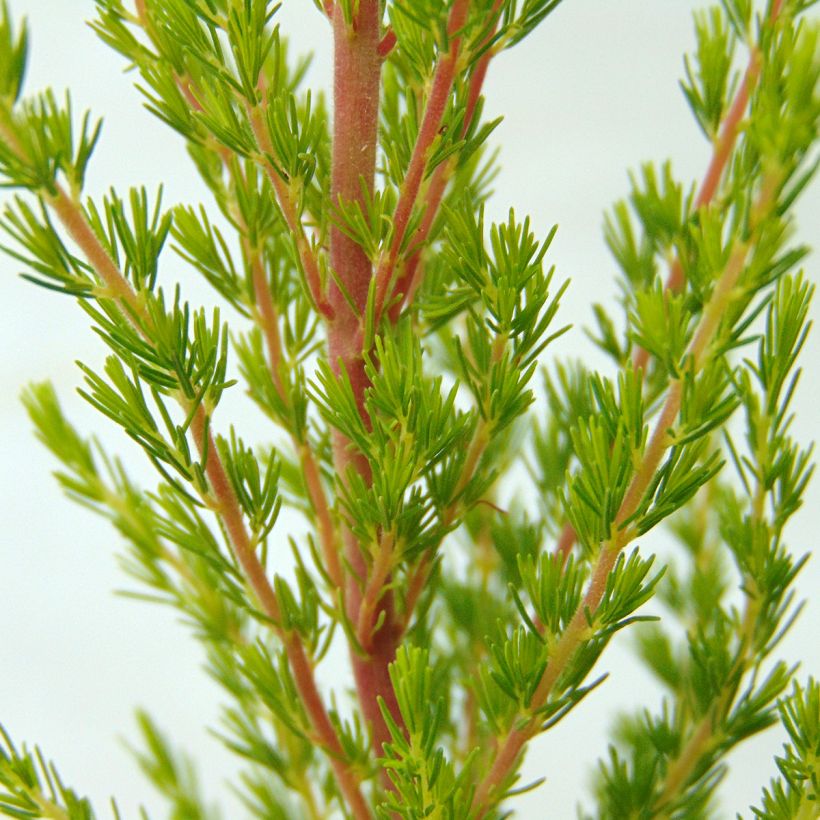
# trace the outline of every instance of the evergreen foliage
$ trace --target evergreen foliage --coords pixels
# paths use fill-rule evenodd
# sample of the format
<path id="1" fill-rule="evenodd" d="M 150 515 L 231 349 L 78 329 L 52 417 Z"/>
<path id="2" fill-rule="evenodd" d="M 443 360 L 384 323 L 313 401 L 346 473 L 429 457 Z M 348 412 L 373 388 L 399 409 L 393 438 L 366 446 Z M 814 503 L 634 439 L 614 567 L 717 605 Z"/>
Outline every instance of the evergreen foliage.
<path id="1" fill-rule="evenodd" d="M 780 720 L 790 739 L 753 816 L 775 820 L 818 816 L 820 690 L 777 657 L 778 643 L 799 612 L 793 582 L 808 556 L 791 553 L 785 533 L 813 471 L 811 447 L 791 437 L 792 410 L 813 289 L 800 267 L 808 249 L 793 243 L 793 207 L 818 168 L 820 29 L 809 0 L 724 0 L 695 17 L 696 49 L 685 61 L 683 92 L 715 155 L 698 189 L 675 177 L 669 164 L 644 166 L 605 220 L 605 239 L 621 271 L 619 306 L 594 306 L 594 339 L 613 364 L 606 373 L 550 358 L 550 343 L 571 329 L 561 321 L 561 299 L 570 282 L 549 260 L 555 227 L 542 238 L 513 209 L 501 224 L 487 224 L 484 207 L 499 168 L 486 143 L 497 123 L 483 117 L 482 83 L 493 58 L 548 22 L 561 0 L 314 0 L 336 40 L 335 105 L 304 86 L 307 63 L 293 58 L 270 0 L 96 0 L 95 33 L 133 69 L 148 110 L 180 134 L 213 202 L 168 206 L 143 188 L 90 199 L 82 187 L 101 129 L 89 114 L 76 116 L 69 96 L 23 94 L 28 37 L 3 0 L 0 6 L 0 184 L 12 190 L 0 216 L 6 254 L 29 281 L 72 298 L 110 351 L 102 367 L 81 364 L 84 399 L 140 446 L 156 471 L 154 485 L 138 487 L 126 464 L 71 426 L 50 384 L 32 384 L 22 397 L 39 438 L 60 464 L 56 477 L 69 497 L 110 520 L 127 546 L 125 566 L 143 597 L 178 610 L 206 649 L 208 670 L 228 698 L 218 736 L 245 765 L 237 790 L 250 816 L 497 819 L 516 806 L 520 764 L 527 744 L 573 712 L 605 679 L 594 670 L 610 641 L 635 636 L 639 659 L 664 687 L 662 703 L 621 719 L 583 811 L 597 818 L 712 818 L 729 750 Z M 4 732 L 0 744 L 0 813 L 14 817 L 94 818 L 90 803 L 67 788 L 38 751 L 19 750 Z M 144 713 L 138 762 L 177 819 L 218 816 L 202 799 L 193 765 Z M 235 359 L 242 387 L 281 433 L 274 444 L 249 444 L 220 407 L 225 390 L 239 390 L 228 361 Z M 173 253 L 218 293 L 228 315 L 198 308 L 161 281 L 160 257 Z M 498 508 L 498 490 L 522 462 L 540 501 L 538 512 Z M 335 641 L 348 646 L 356 692 L 330 689 L 321 664 Z M 636 541 L 663 525 L 679 544 L 678 560 L 664 563 Z M 311 526 L 306 537 L 279 532 L 282 506 L 297 509 Z M 296 571 L 285 578 L 282 545 L 290 541 Z M 650 599 L 662 602 L 662 620 L 641 613 Z M 467 569 L 445 557 L 461 548 Z"/>

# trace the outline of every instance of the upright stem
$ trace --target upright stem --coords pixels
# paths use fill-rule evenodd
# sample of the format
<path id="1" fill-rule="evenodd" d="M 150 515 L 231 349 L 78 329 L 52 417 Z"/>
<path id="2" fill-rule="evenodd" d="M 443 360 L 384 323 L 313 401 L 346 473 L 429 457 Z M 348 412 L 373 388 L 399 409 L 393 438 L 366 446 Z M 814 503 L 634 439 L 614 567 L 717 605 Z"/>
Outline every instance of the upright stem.
<path id="1" fill-rule="evenodd" d="M 334 111 L 331 194 L 334 205 L 340 201 L 364 203 L 364 192 L 372 193 L 375 177 L 381 62 L 379 0 L 360 0 L 357 15 L 350 26 L 345 21 L 341 4 L 336 4 L 333 16 L 334 40 Z M 330 263 L 340 285 L 335 281 L 330 284 L 329 301 L 334 313 L 328 324 L 328 352 L 331 365 L 337 374 L 343 369 L 350 381 L 362 418 L 368 422 L 363 396 L 369 384 L 365 371 L 362 351 L 361 322 L 373 273 L 371 261 L 359 245 L 333 225 L 330 238 Z M 371 643 L 366 656 L 351 647 L 351 660 L 358 695 L 365 720 L 372 726 L 374 746 L 378 753 L 390 736 L 377 703 L 380 696 L 400 723 L 397 704 L 388 673 L 388 666 L 394 659 L 398 633 L 393 612 L 392 595 L 388 591 L 374 609 L 374 619 L 383 609 L 386 615 L 379 630 L 370 629 Z M 343 528 L 345 558 L 350 570 L 345 597 L 346 615 L 354 625 L 358 623 L 367 576 L 367 564 L 357 539 L 348 528 Z M 349 469 L 354 469 L 368 482 L 371 476 L 369 464 L 363 457 L 352 452 L 348 441 L 336 431 L 333 442 L 334 464 L 339 480 L 344 482 Z"/>
<path id="2" fill-rule="evenodd" d="M 698 191 L 694 206 L 695 211 L 708 206 L 714 199 L 724 172 L 728 165 L 735 147 L 749 100 L 758 80 L 762 67 L 761 55 L 757 47 L 753 46 L 743 78 L 721 124 L 719 131 L 714 140 L 712 157 Z M 680 256 L 675 256 L 671 264 L 665 286 L 666 290 L 673 293 L 679 292 L 684 286 L 684 273 Z M 576 534 L 571 524 L 567 522 L 562 529 L 555 553 L 566 559 L 575 544 Z M 650 352 L 638 346 L 633 355 L 633 369 L 645 371 L 650 359 Z M 769 25 L 773 25 L 781 11 L 783 0 L 773 0 L 768 19 Z"/>
<path id="3" fill-rule="evenodd" d="M 589 633 L 589 613 L 595 613 L 604 595 L 607 580 L 615 565 L 619 555 L 635 534 L 634 530 L 624 525 L 637 509 L 666 452 L 673 442 L 669 432 L 679 415 L 683 400 L 683 382 L 678 377 L 671 385 L 640 464 L 631 481 L 612 526 L 613 537 L 603 543 L 585 594 L 568 625 L 550 652 L 549 662 L 521 720 L 513 724 L 501 743 L 491 770 L 478 786 L 472 804 L 477 820 L 481 820 L 497 799 L 505 782 L 513 771 L 525 744 L 539 732 L 540 719 L 532 714 L 546 703 L 560 677 Z M 735 290 L 738 286 L 759 225 L 776 204 L 776 193 L 780 179 L 778 175 L 770 174 L 764 179 L 753 206 L 749 239 L 737 241 L 706 305 L 686 354 L 686 359 L 693 372 L 699 372 L 710 355 L 710 348 L 719 334 L 721 321 L 732 301 Z"/>

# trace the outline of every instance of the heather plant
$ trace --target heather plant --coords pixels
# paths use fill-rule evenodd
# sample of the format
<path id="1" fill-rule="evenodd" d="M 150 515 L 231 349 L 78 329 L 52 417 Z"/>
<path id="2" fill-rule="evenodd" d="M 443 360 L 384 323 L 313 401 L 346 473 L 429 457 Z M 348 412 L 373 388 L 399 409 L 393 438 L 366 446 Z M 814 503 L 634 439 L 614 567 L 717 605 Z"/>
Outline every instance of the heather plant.
<path id="1" fill-rule="evenodd" d="M 0 218 L 8 267 L 79 307 L 110 352 L 103 365 L 80 363 L 83 398 L 141 447 L 156 476 L 143 487 L 125 461 L 66 419 L 52 385 L 32 384 L 22 397 L 38 437 L 60 463 L 56 478 L 70 498 L 109 519 L 127 549 L 126 567 L 142 595 L 178 610 L 205 651 L 208 669 L 227 699 L 217 735 L 244 763 L 236 788 L 249 816 L 269 818 L 499 818 L 516 809 L 520 769 L 528 744 L 586 705 L 606 683 L 597 663 L 611 641 L 630 641 L 665 693 L 661 702 L 620 718 L 579 814 L 603 819 L 716 817 L 718 790 L 733 748 L 780 721 L 789 737 L 753 817 L 817 818 L 820 783 L 820 683 L 778 658 L 778 644 L 802 608 L 793 585 L 808 556 L 787 546 L 785 531 L 812 474 L 812 446 L 791 436 L 792 411 L 813 288 L 800 267 L 808 250 L 793 241 L 793 208 L 817 171 L 820 53 L 812 0 L 726 0 L 695 16 L 696 50 L 684 61 L 683 92 L 713 155 L 698 184 L 678 180 L 668 164 L 643 166 L 605 220 L 604 238 L 620 271 L 618 303 L 591 305 L 592 338 L 608 360 L 605 369 L 553 356 L 552 341 L 575 330 L 561 320 L 561 301 L 571 279 L 550 262 L 554 228 L 542 237 L 515 210 L 495 225 L 484 216 L 499 158 L 488 146 L 497 122 L 483 116 L 483 84 L 495 58 L 560 13 L 560 0 L 317 0 L 303 9 L 333 31 L 333 103 L 305 85 L 306 67 L 277 24 L 277 3 L 256 0 L 96 0 L 95 32 L 134 72 L 147 109 L 179 134 L 212 199 L 168 208 L 144 187 L 91 199 L 83 182 L 100 135 L 99 124 L 53 92 L 23 94 L 28 32 L 0 6 L 0 179 L 10 193 Z M 53 764 L 3 733 L 0 739 L 0 813 L 15 817 L 94 818 L 91 803 L 60 780 Z M 183 755 L 144 712 L 139 763 L 176 818 L 214 818 Z M 162 281 L 165 265 L 185 265 L 214 287 L 223 310 L 199 309 Z M 245 391 L 270 422 L 270 439 L 253 443 L 219 405 L 227 391 Z M 350 686 L 323 677 L 323 663 L 338 644 L 349 657 Z M 675 561 L 652 554 L 653 538 L 662 529 L 676 541 Z M 284 506 L 302 515 L 306 529 L 289 532 L 277 520 Z M 646 615 L 648 601 L 658 601 L 662 617 Z"/>

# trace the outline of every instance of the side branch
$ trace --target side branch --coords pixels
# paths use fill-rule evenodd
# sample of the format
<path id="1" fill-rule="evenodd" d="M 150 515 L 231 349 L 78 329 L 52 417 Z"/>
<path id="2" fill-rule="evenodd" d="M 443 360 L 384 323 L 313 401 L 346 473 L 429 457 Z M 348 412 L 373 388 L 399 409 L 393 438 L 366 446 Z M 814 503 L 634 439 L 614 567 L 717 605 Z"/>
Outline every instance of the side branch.
<path id="1" fill-rule="evenodd" d="M 757 48 L 753 46 L 744 76 L 719 130 L 719 134 L 715 141 L 712 156 L 698 191 L 694 205 L 696 211 L 710 204 L 714 199 L 724 172 L 728 164 L 738 138 L 744 113 L 748 105 L 750 95 L 759 77 L 762 66 L 760 54 Z M 683 288 L 684 284 L 682 263 L 678 255 L 671 263 L 665 287 L 669 292 L 678 292 Z M 576 534 L 571 524 L 567 523 L 562 529 L 555 552 L 566 558 L 575 544 Z M 640 346 L 634 353 L 632 365 L 635 370 L 645 371 L 650 359 L 650 353 Z M 774 24 L 782 8 L 782 0 L 774 0 L 769 17 L 769 25 Z"/>
<path id="2" fill-rule="evenodd" d="M 548 665 L 532 697 L 527 711 L 530 715 L 545 705 L 556 683 L 589 634 L 588 614 L 596 611 L 604 595 L 607 580 L 621 552 L 636 534 L 623 524 L 636 512 L 666 452 L 673 442 L 669 432 L 680 412 L 683 394 L 682 379 L 673 381 L 638 469 L 632 479 L 612 526 L 613 538 L 603 544 L 586 591 L 571 620 L 551 652 Z M 749 242 L 736 241 L 727 264 L 716 285 L 687 351 L 688 366 L 697 372 L 716 337 L 723 316 L 740 279 L 750 248 Z M 531 716 L 523 726 L 519 723 L 512 727 L 500 745 L 493 767 L 477 789 L 473 803 L 477 818 L 483 818 L 490 807 L 490 803 L 511 773 L 525 744 L 539 732 L 540 719 Z M 753 211 L 758 220 L 772 207 L 775 179 L 765 179 Z M 750 231 L 757 230 L 754 222 Z"/>
<path id="3" fill-rule="evenodd" d="M 415 292 L 420 284 L 420 270 L 422 258 L 422 247 L 427 240 L 439 211 L 447 185 L 453 174 L 456 163 L 456 157 L 450 157 L 435 169 L 425 195 L 422 221 L 415 235 L 404 270 L 395 285 L 394 292 L 400 297 L 390 310 L 390 319 L 396 321 L 403 306 L 411 303 Z M 491 59 L 494 55 L 493 49 L 489 49 L 482 56 L 477 63 L 470 77 L 467 102 L 460 137 L 464 138 L 472 123 Z M 500 10 L 504 0 L 495 0 L 492 11 L 493 23 L 482 44 L 489 42 L 495 34 Z"/>
<path id="4" fill-rule="evenodd" d="M 471 0 L 455 0 L 449 16 L 448 29 L 451 38 L 449 51 L 439 63 L 435 72 L 431 91 L 393 218 L 393 233 L 387 253 L 381 256 L 376 272 L 374 326 L 378 326 L 393 283 L 400 250 L 404 242 L 409 222 L 419 194 L 430 151 L 437 136 L 455 78 L 461 43 L 460 32 L 466 22 Z"/>
<path id="5" fill-rule="evenodd" d="M 327 319 L 332 319 L 335 312 L 323 292 L 322 280 L 316 255 L 308 239 L 294 202 L 286 185 L 271 162 L 266 159 L 263 166 L 273 187 L 280 210 L 291 233 L 310 293 L 320 313 Z M 274 157 L 274 152 L 268 133 L 261 119 L 260 109 L 256 107 L 250 114 L 250 120 L 257 143 L 264 157 Z"/>
<path id="6" fill-rule="evenodd" d="M 309 500 L 316 516 L 317 529 L 324 559 L 324 568 L 335 589 L 343 585 L 343 572 L 328 502 L 314 454 L 307 441 L 300 441 L 292 435 L 292 443 L 300 463 Z M 261 258 L 258 253 L 248 249 L 251 257 L 253 287 L 258 311 L 256 319 L 265 339 L 274 386 L 281 401 L 286 407 L 291 403 L 281 376 L 283 354 L 277 314 L 271 298 Z"/>
<path id="7" fill-rule="evenodd" d="M 221 519 L 228 534 L 233 553 L 242 570 L 247 582 L 284 645 L 295 680 L 317 738 L 327 752 L 339 786 L 356 820 L 369 820 L 372 816 L 359 786 L 360 778 L 344 758 L 344 751 L 319 694 L 312 667 L 299 634 L 280 627 L 281 613 L 277 596 L 251 543 L 240 507 L 209 429 L 207 412 L 201 403 L 192 418 L 191 431 L 201 458 L 207 452 L 204 467 L 213 498 L 215 512 Z M 122 302 L 124 311 L 131 321 L 137 320 L 142 334 L 149 338 L 150 321 L 141 301 L 92 230 L 79 204 L 58 187 L 57 194 L 47 200 L 72 238 L 80 248 L 112 294 Z"/>
<path id="8" fill-rule="evenodd" d="M 748 63 L 739 87 L 722 123 L 715 141 L 711 159 L 695 200 L 694 207 L 696 211 L 710 204 L 716 195 L 720 181 L 732 155 L 751 94 L 758 80 L 762 66 L 760 53 L 756 46 L 752 46 Z M 666 288 L 674 293 L 683 289 L 683 270 L 680 257 L 676 256 L 670 267 Z M 649 359 L 649 353 L 642 348 L 636 351 L 633 363 L 635 369 L 645 369 Z M 782 5 L 782 0 L 774 0 L 768 22 L 772 26 L 779 15 Z"/>

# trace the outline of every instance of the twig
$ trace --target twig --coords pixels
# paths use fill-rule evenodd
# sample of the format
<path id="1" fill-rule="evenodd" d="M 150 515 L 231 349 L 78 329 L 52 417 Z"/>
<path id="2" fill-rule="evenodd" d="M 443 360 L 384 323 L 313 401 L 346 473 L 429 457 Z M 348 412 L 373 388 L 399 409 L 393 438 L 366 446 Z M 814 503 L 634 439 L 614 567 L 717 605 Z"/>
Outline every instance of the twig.
<path id="1" fill-rule="evenodd" d="M 378 327 L 394 278 L 398 257 L 419 192 L 431 148 L 439 132 L 442 120 L 455 78 L 461 43 L 460 32 L 466 22 L 471 0 L 456 0 L 451 10 L 448 25 L 450 40 L 449 52 L 438 63 L 421 125 L 393 217 L 393 230 L 389 250 L 381 256 L 375 275 L 374 326 Z"/>
<path id="2" fill-rule="evenodd" d="M 397 41 L 396 35 L 391 26 L 386 31 L 379 42 L 378 51 L 379 56 L 383 59 L 386 58 L 396 45 Z"/>
<path id="3" fill-rule="evenodd" d="M 299 443 L 294 440 L 294 447 L 299 457 L 309 498 L 317 518 L 317 528 L 324 555 L 325 569 L 334 586 L 341 587 L 343 583 L 343 575 L 327 499 L 313 453 L 306 442 Z M 280 374 L 282 347 L 276 312 L 269 292 L 259 251 L 246 246 L 246 251 L 251 261 L 253 287 L 258 313 L 255 317 L 265 338 L 275 387 L 283 403 L 287 405 L 288 399 Z M 305 241 L 299 251 L 314 301 L 319 304 L 318 274 Z M 193 110 L 201 112 L 202 106 L 190 87 L 193 81 L 188 75 L 174 74 L 175 82 Z M 153 27 L 142 0 L 136 6 L 138 22 L 156 44 Z M 224 167 L 228 168 L 231 155 L 230 150 L 209 135 L 209 140 L 222 161 Z M 290 202 L 289 192 L 282 189 L 275 189 L 282 207 L 281 197 L 287 195 Z M 326 0 L 325 12 L 332 16 L 333 0 Z M 234 215 L 238 224 L 242 224 L 241 214 Z M 265 162 L 266 167 L 270 173 L 269 163 Z M 266 145 L 272 148 L 268 139 Z"/>
<path id="4" fill-rule="evenodd" d="M 720 181 L 727 166 L 739 134 L 743 116 L 747 107 L 750 95 L 759 77 L 762 66 L 759 50 L 752 46 L 748 63 L 739 87 L 724 119 L 715 143 L 711 159 L 695 200 L 694 207 L 695 212 L 711 203 L 716 195 Z M 678 292 L 683 286 L 683 268 L 679 254 L 672 262 L 666 284 L 667 291 Z M 649 359 L 649 353 L 640 347 L 636 352 L 633 361 L 634 369 L 645 369 Z M 782 0 L 775 0 L 770 11 L 769 25 L 773 25 L 781 10 Z"/>
<path id="5" fill-rule="evenodd" d="M 425 194 L 422 219 L 409 251 L 404 271 L 397 280 L 394 291 L 399 298 L 390 309 L 390 319 L 395 322 L 404 306 L 411 303 L 421 281 L 420 273 L 423 249 L 439 211 L 446 187 L 452 176 L 457 163 L 456 157 L 450 157 L 435 169 Z M 494 55 L 493 49 L 488 49 L 478 61 L 470 77 L 467 102 L 460 137 L 464 138 L 472 123 L 491 59 Z M 482 45 L 486 44 L 495 33 L 499 13 L 504 0 L 495 0 L 492 12 L 493 22 Z"/>
<path id="6" fill-rule="evenodd" d="M 317 529 L 324 558 L 325 570 L 335 588 L 343 586 L 343 573 L 338 553 L 338 548 L 327 498 L 313 452 L 307 441 L 300 441 L 292 434 L 292 444 L 300 462 L 308 496 L 316 518 Z M 286 407 L 291 403 L 281 376 L 283 352 L 276 310 L 269 291 L 261 257 L 257 251 L 247 248 L 251 262 L 253 287 L 258 313 L 255 317 L 265 339 L 274 386 L 280 399 Z"/>
<path id="7" fill-rule="evenodd" d="M 250 122 L 259 147 L 265 160 L 264 167 L 275 193 L 278 205 L 293 238 L 311 296 L 319 311 L 326 319 L 332 319 L 334 314 L 333 308 L 323 293 L 322 280 L 316 255 L 309 242 L 295 204 L 285 183 L 269 158 L 274 157 L 275 153 L 268 134 L 263 122 L 260 107 L 250 110 Z"/>
<path id="8" fill-rule="evenodd" d="M 359 610 L 357 626 L 357 638 L 363 649 L 367 652 L 372 651 L 372 640 L 375 627 L 378 622 L 377 606 L 384 594 L 384 586 L 393 569 L 394 557 L 395 539 L 392 533 L 384 533 L 380 539 L 378 551 L 369 573 Z"/>

